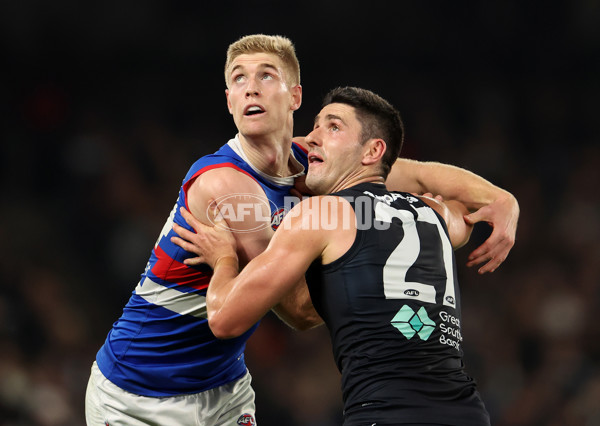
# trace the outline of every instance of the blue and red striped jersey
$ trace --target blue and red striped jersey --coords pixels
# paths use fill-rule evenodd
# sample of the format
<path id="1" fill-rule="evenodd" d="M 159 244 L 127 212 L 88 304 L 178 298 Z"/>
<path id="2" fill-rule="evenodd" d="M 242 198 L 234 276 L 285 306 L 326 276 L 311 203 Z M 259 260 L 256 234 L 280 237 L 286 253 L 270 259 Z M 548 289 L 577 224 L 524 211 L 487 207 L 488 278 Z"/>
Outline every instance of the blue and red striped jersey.
<path id="1" fill-rule="evenodd" d="M 243 335 L 233 339 L 219 340 L 212 333 L 208 325 L 205 298 L 212 271 L 208 266 L 187 266 L 183 262 L 186 258 L 194 256 L 171 242 L 170 238 L 175 234 L 172 228 L 173 222 L 191 230 L 178 210 L 182 206 L 187 207 L 187 192 L 192 182 L 205 171 L 220 167 L 231 167 L 244 173 L 256 180 L 261 186 L 270 202 L 273 228 L 276 228 L 289 205 L 289 191 L 293 186 L 295 176 L 282 178 L 268 176 L 255 168 L 247 161 L 237 136 L 214 153 L 201 158 L 194 163 L 183 180 L 177 201 L 152 251 L 146 267 L 121 316 L 114 324 L 96 358 L 100 370 L 110 381 L 125 390 L 140 395 L 157 397 L 196 393 L 217 387 L 237 379 L 245 374 L 244 350 L 246 342 L 258 324 L 254 326 Z M 292 155 L 307 170 L 306 152 L 298 145 L 292 144 Z"/>

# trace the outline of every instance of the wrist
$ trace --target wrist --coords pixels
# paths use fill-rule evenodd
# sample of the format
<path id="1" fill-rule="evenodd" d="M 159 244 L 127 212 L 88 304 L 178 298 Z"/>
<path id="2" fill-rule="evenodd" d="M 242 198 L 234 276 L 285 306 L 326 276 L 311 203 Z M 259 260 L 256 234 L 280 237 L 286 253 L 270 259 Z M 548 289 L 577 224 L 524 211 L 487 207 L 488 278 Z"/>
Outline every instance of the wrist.
<path id="1" fill-rule="evenodd" d="M 215 263 L 213 267 L 213 271 L 217 271 L 217 268 L 224 267 L 230 267 L 236 270 L 237 272 L 239 269 L 239 264 L 237 256 L 233 255 L 228 255 L 220 257 L 215 261 Z"/>

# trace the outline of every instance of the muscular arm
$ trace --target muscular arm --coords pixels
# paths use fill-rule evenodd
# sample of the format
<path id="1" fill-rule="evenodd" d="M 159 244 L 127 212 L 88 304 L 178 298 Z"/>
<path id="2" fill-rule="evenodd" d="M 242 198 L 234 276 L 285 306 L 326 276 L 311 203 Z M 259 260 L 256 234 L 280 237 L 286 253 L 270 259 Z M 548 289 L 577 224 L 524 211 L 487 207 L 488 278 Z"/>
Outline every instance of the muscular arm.
<path id="1" fill-rule="evenodd" d="M 467 170 L 451 165 L 435 162 L 422 162 L 408 159 L 398 158 L 386 180 L 386 186 L 393 191 L 401 191 L 421 194 L 428 192 L 441 195 L 448 200 L 456 200 L 462 202 L 471 212 L 490 204 L 499 198 L 506 197 L 513 197 L 510 193 L 498 187 L 481 177 Z"/>
<path id="2" fill-rule="evenodd" d="M 452 246 L 455 250 L 461 247 L 468 242 L 473 228 L 473 226 L 465 222 L 463 218 L 467 211 L 466 206 L 460 202 L 455 200 L 451 200 L 442 202 L 433 198 L 425 197 L 419 197 L 428 205 L 439 213 L 446 223 L 450 239 Z"/>
<path id="3" fill-rule="evenodd" d="M 301 280 L 290 290 L 272 310 L 284 322 L 294 329 L 304 331 L 323 324 L 323 320 L 316 311 L 312 303 L 306 282 L 303 275 Z"/>
<path id="4" fill-rule="evenodd" d="M 325 232 L 302 225 L 305 217 L 294 214 L 293 210 L 286 217 L 265 251 L 254 258 L 239 274 L 232 233 L 222 228 L 224 221 L 217 219 L 215 227 L 210 227 L 197 223 L 198 231 L 196 243 L 202 253 L 200 257 L 201 261 L 209 264 L 215 270 L 207 294 L 207 309 L 209 324 L 216 337 L 223 338 L 231 338 L 241 335 L 298 286 L 299 282 L 312 261 L 321 255 L 326 245 L 327 239 L 333 231 Z"/>
<path id="5" fill-rule="evenodd" d="M 268 210 L 268 202 L 261 187 L 252 179 L 242 173 L 230 168 L 219 168 L 202 174 L 192 185 L 188 193 L 188 206 L 193 216 L 183 210 L 182 214 L 190 226 L 197 230 L 198 223 L 211 224 L 209 204 L 213 200 L 220 200 L 231 208 L 223 212 L 227 225 L 233 232 L 240 267 L 244 266 L 251 260 L 266 249 L 273 233 L 269 222 L 270 214 Z M 304 330 L 317 326 L 323 323 L 312 305 L 304 277 L 274 308 L 274 311 L 282 320 L 295 329 Z M 265 211 L 256 214 L 252 213 L 243 215 L 243 220 L 235 214 L 239 202 L 247 204 L 248 198 L 228 197 L 233 194 L 252 194 L 251 204 L 260 204 L 255 202 L 260 199 L 264 199 Z M 194 242 L 198 235 L 191 233 L 186 233 L 185 241 L 174 237 L 173 242 L 190 252 L 199 254 L 198 247 Z M 198 257 L 185 260 L 186 264 L 192 265 L 201 263 Z M 176 226 L 175 230 L 180 236 L 185 232 L 184 228 Z"/>
<path id="6" fill-rule="evenodd" d="M 223 209 L 224 220 L 228 227 L 233 231 L 240 265 L 244 265 L 266 248 L 273 234 L 269 221 L 270 215 L 268 200 L 259 184 L 244 174 L 232 168 L 224 167 L 208 171 L 199 176 L 192 184 L 187 194 L 187 204 L 191 213 L 202 223 L 210 225 L 212 223 L 210 203 L 216 200 Z M 252 212 L 238 208 L 240 204 L 252 204 L 254 209 L 263 209 L 260 211 Z M 240 210 L 248 214 L 239 214 Z M 234 194 L 244 194 L 238 197 Z M 263 200 L 262 204 L 259 200 Z"/>
<path id="7" fill-rule="evenodd" d="M 470 210 L 464 214 L 464 220 L 472 225 L 478 222 L 487 222 L 494 230 L 484 243 L 469 254 L 467 266 L 483 265 L 477 270 L 481 274 L 495 271 L 507 257 L 515 242 L 517 226 L 520 210 L 516 198 L 510 193 L 496 186 L 479 176 L 467 170 L 455 166 L 434 162 L 423 162 L 399 158 L 395 163 L 386 181 L 386 186 L 391 190 L 401 191 L 422 194 L 428 192 L 438 195 L 442 195 L 446 200 L 456 200 L 461 202 Z M 305 186 L 303 180 L 299 179 L 296 184 L 297 196 L 310 192 Z M 296 137 L 293 141 L 307 148 L 303 137 Z"/>
<path id="8" fill-rule="evenodd" d="M 518 203 L 513 195 L 470 171 L 453 166 L 435 162 L 421 162 L 405 159 L 398 159 L 394 165 L 386 181 L 388 189 L 417 193 L 429 192 L 442 195 L 446 200 L 456 200 L 461 202 L 473 213 L 465 212 L 464 220 L 472 225 L 478 222 L 486 222 L 493 227 L 493 231 L 489 238 L 469 255 L 467 266 L 484 265 L 478 269 L 479 273 L 493 272 L 507 257 L 515 242 L 517 224 L 520 211 Z"/>

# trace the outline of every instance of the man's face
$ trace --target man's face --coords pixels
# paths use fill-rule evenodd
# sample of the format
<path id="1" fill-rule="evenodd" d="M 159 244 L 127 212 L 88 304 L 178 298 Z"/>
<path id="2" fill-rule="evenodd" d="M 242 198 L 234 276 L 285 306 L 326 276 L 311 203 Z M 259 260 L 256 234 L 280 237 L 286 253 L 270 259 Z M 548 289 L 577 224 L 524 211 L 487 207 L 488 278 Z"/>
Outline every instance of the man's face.
<path id="1" fill-rule="evenodd" d="M 266 136 L 272 133 L 280 132 L 292 123 L 291 119 L 293 111 L 299 108 L 301 100 L 301 90 L 299 85 L 289 88 L 286 82 L 286 76 L 282 61 L 276 55 L 267 53 L 241 54 L 232 62 L 228 73 L 228 81 L 229 87 L 226 91 L 228 109 L 233 116 L 237 129 L 245 136 Z"/>
<path id="2" fill-rule="evenodd" d="M 345 104 L 333 103 L 324 107 L 316 117 L 313 130 L 306 138 L 309 148 L 308 160 L 309 164 L 306 180 L 306 184 L 315 194 L 326 194 L 339 190 L 353 177 L 358 175 L 364 148 L 361 144 L 361 133 L 362 127 L 356 116 L 354 108 Z"/>

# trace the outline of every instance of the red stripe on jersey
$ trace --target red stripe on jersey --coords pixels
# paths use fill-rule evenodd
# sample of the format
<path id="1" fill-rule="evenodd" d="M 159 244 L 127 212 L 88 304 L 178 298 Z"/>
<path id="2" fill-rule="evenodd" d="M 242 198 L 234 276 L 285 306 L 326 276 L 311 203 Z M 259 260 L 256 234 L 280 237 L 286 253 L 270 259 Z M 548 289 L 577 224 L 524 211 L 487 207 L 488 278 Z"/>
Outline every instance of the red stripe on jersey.
<path id="1" fill-rule="evenodd" d="M 163 250 L 158 245 L 154 251 L 157 259 L 154 265 L 151 269 L 152 273 L 159 278 L 166 281 L 172 282 L 178 285 L 184 285 L 198 290 L 202 290 L 207 288 L 211 279 L 211 275 L 196 270 L 184 264 L 173 259 Z"/>
<path id="2" fill-rule="evenodd" d="M 301 145 L 295 142 L 292 143 L 297 146 L 299 148 L 306 154 L 308 154 L 308 150 Z"/>
<path id="3" fill-rule="evenodd" d="M 189 206 L 187 200 L 187 193 L 189 188 L 196 178 L 201 174 L 213 169 L 222 168 L 227 167 L 232 168 L 247 175 L 247 176 L 251 178 L 255 181 L 260 184 L 257 179 L 248 172 L 242 169 L 236 165 L 229 162 L 220 163 L 207 166 L 198 170 L 188 181 L 183 184 L 183 187 L 185 195 L 185 200 L 186 208 L 189 212 Z"/>

